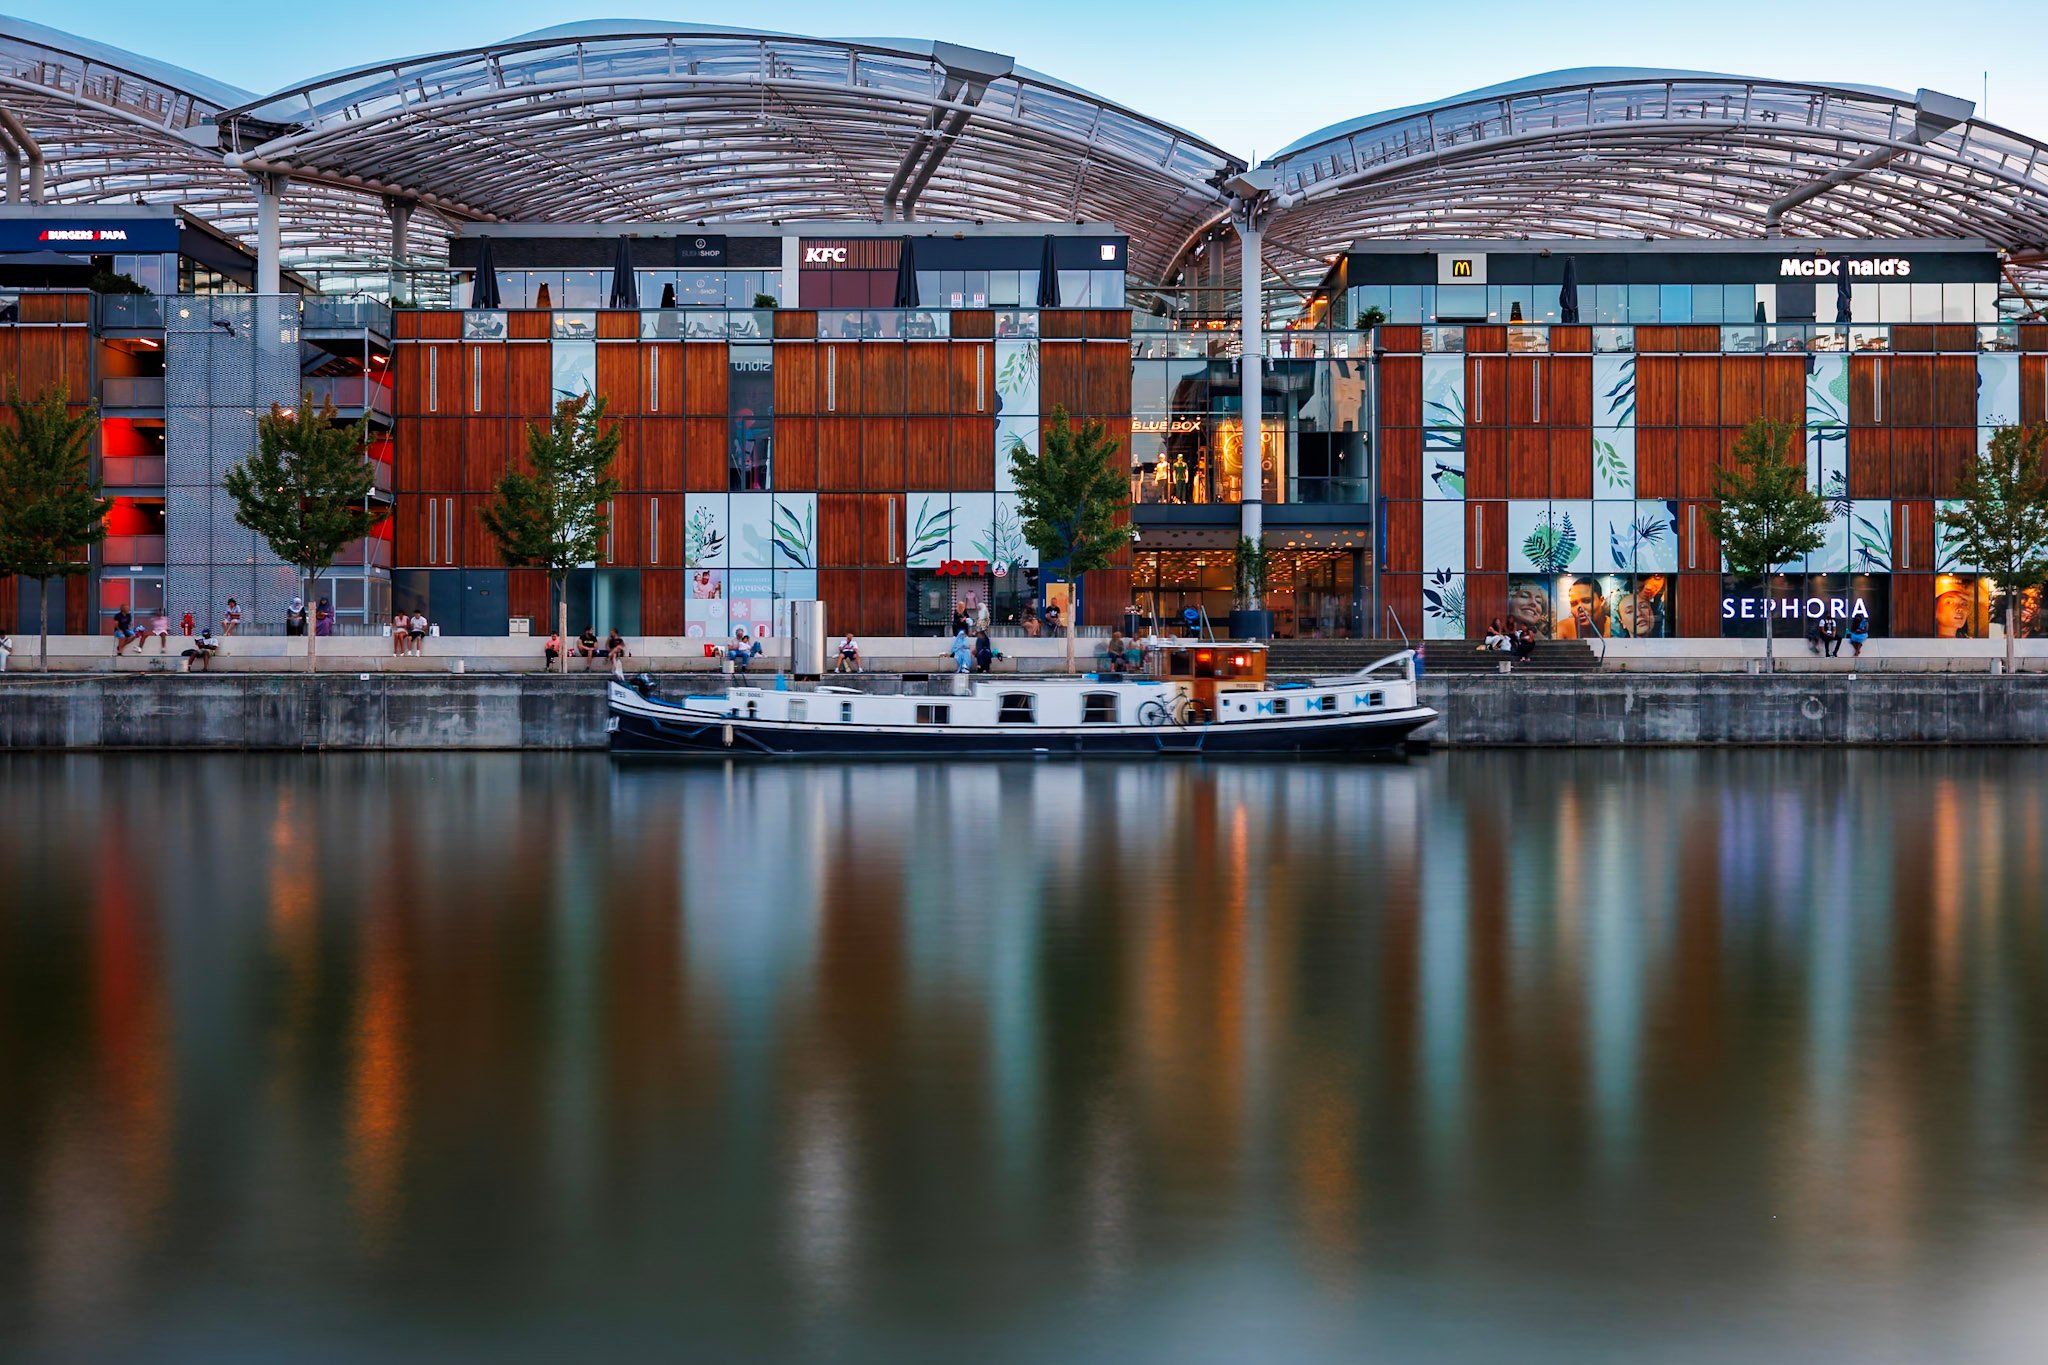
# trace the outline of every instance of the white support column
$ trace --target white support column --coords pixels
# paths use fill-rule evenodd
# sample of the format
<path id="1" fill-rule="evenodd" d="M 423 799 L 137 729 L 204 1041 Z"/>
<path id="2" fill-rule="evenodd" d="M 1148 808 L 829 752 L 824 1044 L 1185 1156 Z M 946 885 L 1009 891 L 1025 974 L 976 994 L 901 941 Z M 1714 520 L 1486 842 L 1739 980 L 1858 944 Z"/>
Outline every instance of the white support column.
<path id="1" fill-rule="evenodd" d="M 256 294 L 263 296 L 275 296 L 282 292 L 281 273 L 280 200 L 285 182 L 284 177 L 261 173 L 252 175 L 257 199 L 257 251 Z"/>
<path id="2" fill-rule="evenodd" d="M 406 293 L 403 266 L 409 249 L 409 223 L 416 206 L 415 200 L 389 195 L 384 201 L 391 223 L 391 255 L 392 259 L 388 295 L 393 299 Z"/>
<path id="3" fill-rule="evenodd" d="M 1241 536 L 1262 544 L 1263 517 L 1262 417 L 1263 381 L 1262 230 L 1254 216 L 1256 205 L 1242 205 L 1235 222 L 1241 249 L 1241 338 L 1242 470 Z"/>

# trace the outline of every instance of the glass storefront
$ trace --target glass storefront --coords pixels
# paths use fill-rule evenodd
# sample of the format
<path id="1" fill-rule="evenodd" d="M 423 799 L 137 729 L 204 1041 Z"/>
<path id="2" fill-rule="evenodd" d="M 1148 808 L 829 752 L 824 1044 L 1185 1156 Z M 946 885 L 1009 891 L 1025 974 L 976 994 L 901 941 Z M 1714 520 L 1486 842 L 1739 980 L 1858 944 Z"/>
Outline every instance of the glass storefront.
<path id="1" fill-rule="evenodd" d="M 1350 638 L 1356 635 L 1366 605 L 1360 595 L 1362 552 L 1346 549 L 1321 550 L 1269 550 L 1269 571 L 1265 607 L 1273 613 L 1276 638 Z M 1140 631 L 1179 634 L 1185 629 L 1188 609 L 1204 612 L 1218 635 L 1224 634 L 1234 602 L 1235 575 L 1234 556 L 1228 549 L 1139 552 L 1133 559 L 1133 596 Z"/>

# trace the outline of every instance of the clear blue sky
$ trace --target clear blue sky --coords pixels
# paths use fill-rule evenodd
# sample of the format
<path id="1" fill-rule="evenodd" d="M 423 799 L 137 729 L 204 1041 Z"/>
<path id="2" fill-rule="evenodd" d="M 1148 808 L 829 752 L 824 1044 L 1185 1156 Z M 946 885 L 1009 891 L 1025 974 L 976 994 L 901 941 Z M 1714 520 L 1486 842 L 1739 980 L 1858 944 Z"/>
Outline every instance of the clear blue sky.
<path id="1" fill-rule="evenodd" d="M 618 16 L 747 24 L 807 34 L 937 38 L 1011 54 L 1023 64 L 1190 129 L 1240 155 L 1265 155 L 1312 129 L 1369 111 L 1430 100 L 1506 79 L 1575 65 L 1665 66 L 1915 89 L 1922 85 L 1976 100 L 1989 71 L 1989 118 L 2048 140 L 2048 4 L 1982 0 L 1911 4 L 1885 0 L 1587 3 L 1583 0 L 1327 2 L 1072 0 L 964 4 L 879 0 L 761 0 L 718 7 L 546 0 L 494 0 L 491 4 L 356 0 L 346 5 L 148 0 L 15 1 L 10 13 L 158 57 L 261 92 L 332 69 L 397 55 L 468 45 L 577 19 Z"/>

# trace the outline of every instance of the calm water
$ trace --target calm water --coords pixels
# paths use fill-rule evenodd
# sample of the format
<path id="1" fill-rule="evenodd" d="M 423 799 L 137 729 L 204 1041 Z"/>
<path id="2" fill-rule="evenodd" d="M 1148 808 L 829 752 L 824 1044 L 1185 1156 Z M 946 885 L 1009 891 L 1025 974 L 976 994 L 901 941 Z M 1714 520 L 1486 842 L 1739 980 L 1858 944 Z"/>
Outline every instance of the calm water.
<path id="1" fill-rule="evenodd" d="M 0 1356 L 87 1360 L 758 1358 L 925 1360 L 2042 1360 L 2048 1347 L 2048 759 L 2029 753 L 1439 756 L 1407 766 L 1067 766 L 613 770 L 602 758 L 0 758 Z"/>

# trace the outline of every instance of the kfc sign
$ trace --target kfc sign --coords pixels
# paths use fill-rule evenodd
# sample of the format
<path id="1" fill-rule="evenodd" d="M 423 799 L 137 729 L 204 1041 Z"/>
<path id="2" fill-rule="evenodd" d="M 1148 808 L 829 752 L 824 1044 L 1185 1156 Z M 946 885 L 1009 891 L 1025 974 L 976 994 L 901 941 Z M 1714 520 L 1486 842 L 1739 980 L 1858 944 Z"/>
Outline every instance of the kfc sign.
<path id="1" fill-rule="evenodd" d="M 801 262 L 806 265 L 844 265 L 847 260 L 848 250 L 843 246 L 805 246 Z"/>

